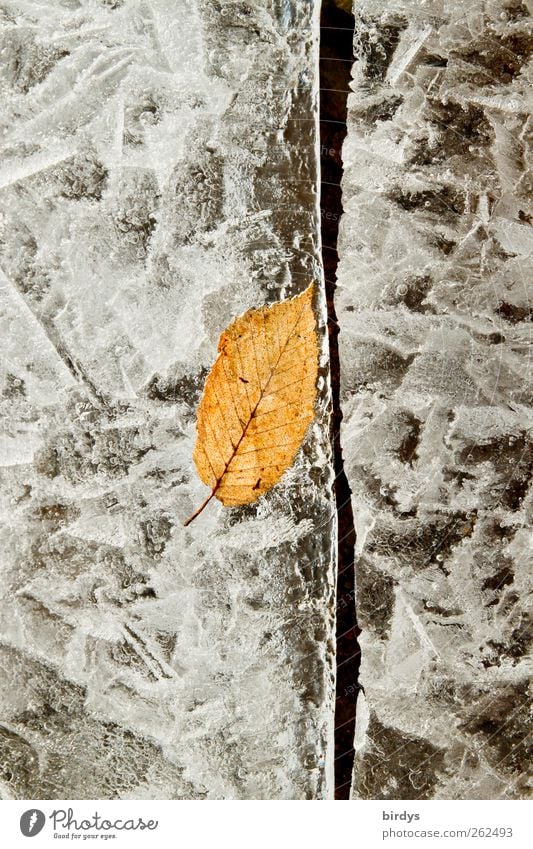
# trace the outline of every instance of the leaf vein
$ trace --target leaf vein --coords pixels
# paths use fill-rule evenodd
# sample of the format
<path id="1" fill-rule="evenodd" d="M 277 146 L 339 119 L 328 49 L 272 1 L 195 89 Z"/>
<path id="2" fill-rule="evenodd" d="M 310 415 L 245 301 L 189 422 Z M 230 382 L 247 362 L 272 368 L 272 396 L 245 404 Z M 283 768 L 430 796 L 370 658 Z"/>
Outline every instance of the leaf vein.
<path id="1" fill-rule="evenodd" d="M 250 436 L 255 438 L 255 437 L 267 432 L 268 432 L 282 428 L 288 428 L 300 421 L 307 421 L 307 416 L 302 416 L 288 421 L 282 423 L 282 424 L 268 428 L 258 431 L 251 432 Z"/>
<path id="2" fill-rule="evenodd" d="M 301 378 L 298 379 L 290 383 L 276 389 L 271 392 L 265 394 L 263 397 L 268 397 L 277 394 L 285 389 L 289 388 L 289 387 L 301 382 Z"/>
<path id="3" fill-rule="evenodd" d="M 243 422 L 239 413 L 237 405 L 233 394 L 232 387 L 231 383 L 229 379 L 226 371 L 225 362 L 226 357 L 222 353 L 222 368 L 229 392 L 233 405 L 236 416 L 242 428 L 245 426 L 245 422 Z"/>
<path id="4" fill-rule="evenodd" d="M 258 464 L 251 466 L 245 467 L 241 469 L 228 469 L 226 473 L 227 475 L 232 474 L 242 474 L 251 471 L 263 471 L 269 469 L 278 468 L 282 468 L 283 464 L 279 463 L 275 464 L 264 465 Z"/>
<path id="5" fill-rule="evenodd" d="M 282 406 L 273 408 L 256 414 L 255 419 L 280 412 L 296 404 L 301 404 L 301 399 L 296 400 L 298 401 L 293 401 L 286 404 Z"/>
<path id="6" fill-rule="evenodd" d="M 214 394 L 220 413 L 222 421 L 231 445 L 233 450 L 235 449 L 236 445 L 234 442 L 227 423 L 224 412 L 224 409 L 216 391 L 216 387 L 213 387 Z"/>
<path id="7" fill-rule="evenodd" d="M 240 365 L 240 370 L 244 373 L 244 369 L 243 362 L 238 343 L 235 337 L 231 339 L 234 342 L 238 357 Z M 244 385 L 246 398 L 248 403 L 249 413 L 251 416 L 252 410 L 250 399 L 248 393 L 248 387 L 246 382 Z"/>

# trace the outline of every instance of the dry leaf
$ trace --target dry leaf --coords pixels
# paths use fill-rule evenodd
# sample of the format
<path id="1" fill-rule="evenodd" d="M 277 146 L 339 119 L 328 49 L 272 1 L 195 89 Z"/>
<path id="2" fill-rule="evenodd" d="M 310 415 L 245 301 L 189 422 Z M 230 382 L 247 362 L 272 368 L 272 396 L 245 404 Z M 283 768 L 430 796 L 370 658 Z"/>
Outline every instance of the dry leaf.
<path id="1" fill-rule="evenodd" d="M 278 482 L 283 474 L 291 465 L 309 424 L 313 420 L 318 366 L 318 348 L 316 322 L 312 304 L 314 287 L 312 283 L 302 294 L 288 300 L 247 312 L 233 322 L 221 335 L 218 347 L 219 355 L 206 381 L 197 416 L 197 439 L 193 457 L 201 480 L 211 488 L 211 494 L 185 524 L 189 524 L 215 495 L 226 506 L 237 506 L 254 502 Z"/>

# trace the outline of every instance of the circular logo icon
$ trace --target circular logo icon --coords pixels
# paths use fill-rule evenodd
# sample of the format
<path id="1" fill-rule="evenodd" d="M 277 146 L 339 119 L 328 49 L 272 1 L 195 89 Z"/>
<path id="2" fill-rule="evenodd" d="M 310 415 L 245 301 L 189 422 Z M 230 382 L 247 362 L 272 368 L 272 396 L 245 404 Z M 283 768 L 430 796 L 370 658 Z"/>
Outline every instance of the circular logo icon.
<path id="1" fill-rule="evenodd" d="M 30 809 L 23 813 L 20 819 L 20 829 L 23 835 L 27 837 L 33 837 L 40 833 L 40 832 L 44 826 L 46 819 L 44 813 L 37 809 Z"/>

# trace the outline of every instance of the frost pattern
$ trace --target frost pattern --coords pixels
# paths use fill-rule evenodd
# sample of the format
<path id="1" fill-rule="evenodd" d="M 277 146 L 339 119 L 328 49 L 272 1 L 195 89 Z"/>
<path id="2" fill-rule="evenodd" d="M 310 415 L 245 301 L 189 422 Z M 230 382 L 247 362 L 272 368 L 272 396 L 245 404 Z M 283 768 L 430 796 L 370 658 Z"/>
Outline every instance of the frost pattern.
<path id="1" fill-rule="evenodd" d="M 323 303 L 321 307 L 321 373 L 317 420 L 285 482 L 253 507 L 225 511 L 216 504 L 198 527 L 185 530 L 181 524 L 206 494 L 192 467 L 195 407 L 221 331 L 243 310 L 294 295 L 320 276 L 313 111 L 316 98 L 314 4 L 260 0 L 252 5 L 208 0 L 14 2 L 2 12 L 2 153 L 0 171 L 0 325 L 5 365 L 0 377 L 2 530 L 0 657 L 0 780 L 5 798 L 323 798 L 330 792 L 332 683 L 332 510 Z"/>
<path id="2" fill-rule="evenodd" d="M 359 699 L 353 793 L 355 798 L 517 798 L 526 794 L 528 653 L 531 637 L 528 576 L 531 461 L 531 385 L 528 368 L 531 312 L 527 286 L 531 262 L 531 118 L 525 106 L 531 83 L 529 4 L 514 0 L 429 2 L 357 0 L 353 92 L 349 99 L 349 134 L 343 152 L 345 167 L 337 313 L 339 317 L 344 421 L 342 441 L 357 527 L 357 606 L 361 629 L 363 695 Z"/>

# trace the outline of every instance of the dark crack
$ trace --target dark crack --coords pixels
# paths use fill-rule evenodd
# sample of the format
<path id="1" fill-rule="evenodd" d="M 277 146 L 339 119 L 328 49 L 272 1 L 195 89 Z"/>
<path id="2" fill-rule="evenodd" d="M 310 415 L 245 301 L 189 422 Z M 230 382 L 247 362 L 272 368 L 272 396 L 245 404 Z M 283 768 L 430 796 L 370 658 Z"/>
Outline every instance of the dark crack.
<path id="1" fill-rule="evenodd" d="M 342 415 L 340 401 L 340 368 L 338 338 L 339 331 L 334 300 L 338 260 L 337 245 L 339 222 L 343 210 L 341 189 L 342 167 L 341 149 L 346 133 L 347 103 L 353 53 L 354 16 L 342 8 L 345 4 L 331 0 L 324 0 L 321 12 L 320 68 L 321 212 L 321 226 L 327 302 L 332 390 L 332 413 L 331 436 L 334 455 L 335 489 L 338 517 L 338 551 L 336 647 L 337 669 L 335 721 L 335 799 L 349 799 L 354 759 L 354 734 L 360 655 L 358 641 L 359 630 L 356 619 L 354 554 L 355 534 L 350 488 L 344 469 L 340 430 Z"/>

